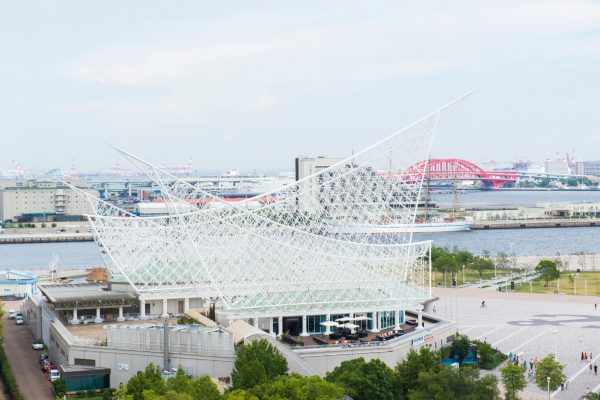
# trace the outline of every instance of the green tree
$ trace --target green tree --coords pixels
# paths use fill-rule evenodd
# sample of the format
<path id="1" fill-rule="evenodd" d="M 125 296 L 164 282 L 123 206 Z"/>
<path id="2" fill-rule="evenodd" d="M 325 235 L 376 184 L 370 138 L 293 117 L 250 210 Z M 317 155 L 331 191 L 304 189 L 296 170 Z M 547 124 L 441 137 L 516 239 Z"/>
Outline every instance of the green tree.
<path id="1" fill-rule="evenodd" d="M 484 272 L 493 269 L 494 264 L 493 263 L 490 259 L 482 257 L 474 257 L 470 263 L 468 264 L 469 268 L 475 270 L 479 273 L 481 279 Z"/>
<path id="2" fill-rule="evenodd" d="M 234 388 L 239 389 L 246 389 L 265 382 L 269 382 L 282 375 L 286 375 L 288 370 L 287 360 L 279 351 L 266 340 L 262 339 L 243 346 L 238 350 L 232 373 L 232 383 Z"/>
<path id="3" fill-rule="evenodd" d="M 151 390 L 157 395 L 163 395 L 167 389 L 165 381 L 162 377 L 160 369 L 157 365 L 151 363 L 145 367 L 145 371 L 139 371 L 127 382 L 127 393 L 133 396 L 133 400 L 145 400 L 142 393 L 146 390 Z"/>
<path id="4" fill-rule="evenodd" d="M 112 397 L 113 400 L 134 400 L 133 395 L 129 394 L 127 386 L 121 383 L 118 388 L 115 392 Z"/>
<path id="5" fill-rule="evenodd" d="M 183 369 L 179 367 L 175 375 L 166 381 L 167 389 L 172 390 L 178 393 L 183 393 L 188 391 L 190 384 L 190 379 L 185 373 Z"/>
<path id="6" fill-rule="evenodd" d="M 468 337 L 464 335 L 456 334 L 453 339 L 451 348 L 452 350 L 452 354 L 458 357 L 460 363 L 462 363 L 469 353 L 470 347 L 470 343 Z"/>
<path id="7" fill-rule="evenodd" d="M 498 252 L 495 258 L 495 264 L 497 268 L 503 269 L 507 269 L 510 265 L 510 260 L 508 256 L 505 252 L 501 251 L 499 252 Z"/>
<path id="8" fill-rule="evenodd" d="M 234 390 L 226 392 L 225 395 L 225 400 L 259 400 L 259 398 L 255 395 L 243 389 L 234 389 Z"/>
<path id="9" fill-rule="evenodd" d="M 545 286 L 547 287 L 550 280 L 554 280 L 559 278 L 560 274 L 555 262 L 551 260 L 543 259 L 545 260 L 541 260 L 535 268 L 535 272 L 539 274 L 541 279 L 545 282 Z"/>
<path id="10" fill-rule="evenodd" d="M 396 377 L 396 388 L 395 392 L 399 394 L 399 398 L 406 398 L 410 390 L 415 389 L 418 384 L 418 377 L 421 372 L 437 372 L 440 368 L 440 362 L 437 354 L 431 351 L 428 347 L 423 346 L 417 351 L 411 350 L 403 362 L 398 364 L 395 369 Z"/>
<path id="11" fill-rule="evenodd" d="M 502 379 L 505 389 L 505 400 L 518 400 L 517 392 L 525 388 L 527 384 L 525 377 L 526 368 L 522 366 L 518 366 L 510 363 L 504 367 L 500 369 Z"/>
<path id="12" fill-rule="evenodd" d="M 584 400 L 600 400 L 600 393 L 589 393 L 581 398 Z"/>
<path id="13" fill-rule="evenodd" d="M 260 398 L 264 400 L 341 400 L 344 398 L 344 389 L 337 385 L 324 380 L 317 376 L 303 377 L 297 374 L 293 374 L 289 376 L 281 376 L 271 383 L 266 385 L 263 394 Z"/>
<path id="14" fill-rule="evenodd" d="M 534 379 L 537 386 L 544 391 L 548 389 L 548 382 L 547 378 L 550 377 L 550 390 L 555 391 L 566 379 L 564 372 L 564 366 L 554 359 L 554 355 L 551 354 L 542 359 L 537 363 L 535 365 L 535 372 Z"/>
<path id="15" fill-rule="evenodd" d="M 204 375 L 190 380 L 189 384 L 187 388 L 183 393 L 189 394 L 193 399 L 214 400 L 218 400 L 223 399 L 215 383 L 211 379 L 208 375 Z"/>
<path id="16" fill-rule="evenodd" d="M 458 270 L 458 264 L 456 258 L 452 254 L 448 253 L 437 257 L 435 261 L 433 261 L 432 268 L 438 271 L 444 272 L 444 279 L 447 272 L 448 271 L 452 273 Z"/>
<path id="17" fill-rule="evenodd" d="M 414 389 L 409 392 L 408 400 L 495 400 L 499 399 L 499 395 L 497 377 L 490 375 L 478 379 L 478 373 L 475 369 L 468 367 L 457 369 L 447 367 L 443 367 L 437 372 L 422 372 L 419 376 L 418 383 Z"/>
<path id="18" fill-rule="evenodd" d="M 343 362 L 331 372 L 327 373 L 325 379 L 342 387 L 353 400 L 392 400 L 396 398 L 396 385 L 394 372 L 384 363 L 376 358 L 367 363 L 362 357 Z"/>

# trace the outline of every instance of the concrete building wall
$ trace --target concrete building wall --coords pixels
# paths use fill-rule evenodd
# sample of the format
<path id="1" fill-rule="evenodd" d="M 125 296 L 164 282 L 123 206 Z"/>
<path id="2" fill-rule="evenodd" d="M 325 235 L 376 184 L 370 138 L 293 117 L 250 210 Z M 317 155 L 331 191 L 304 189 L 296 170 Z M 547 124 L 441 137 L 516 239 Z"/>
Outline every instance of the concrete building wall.
<path id="1" fill-rule="evenodd" d="M 316 158 L 296 158 L 296 163 L 295 170 L 296 180 L 301 180 L 306 177 L 325 169 L 333 165 L 342 160 L 341 158 L 318 157 Z M 299 188 L 303 193 L 299 199 L 299 207 L 302 209 L 309 209 L 313 208 L 318 200 L 313 193 L 308 192 L 312 186 L 317 186 L 319 183 L 317 178 L 300 183 Z"/>
<path id="2" fill-rule="evenodd" d="M 368 361 L 372 359 L 378 359 L 386 363 L 389 367 L 393 368 L 400 362 L 404 360 L 408 353 L 412 350 L 417 350 L 423 346 L 427 346 L 434 350 L 440 349 L 443 345 L 447 344 L 456 331 L 456 325 L 452 322 L 445 322 L 442 326 L 426 328 L 422 330 L 418 330 L 413 332 L 394 343 L 382 345 L 361 346 L 352 348 L 336 347 L 294 350 L 303 360 L 318 371 L 322 376 L 331 371 L 345 361 L 361 357 Z"/>

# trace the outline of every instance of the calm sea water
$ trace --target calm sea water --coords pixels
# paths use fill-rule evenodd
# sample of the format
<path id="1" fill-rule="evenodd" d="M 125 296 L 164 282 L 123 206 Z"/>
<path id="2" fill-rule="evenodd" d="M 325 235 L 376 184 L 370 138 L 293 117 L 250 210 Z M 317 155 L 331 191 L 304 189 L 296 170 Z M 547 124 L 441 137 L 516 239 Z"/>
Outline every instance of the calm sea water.
<path id="1" fill-rule="evenodd" d="M 463 248 L 479 254 L 486 249 L 494 254 L 500 251 L 510 253 L 512 249 L 518 255 L 543 255 L 568 254 L 576 252 L 600 253 L 600 227 L 587 227 L 585 228 L 558 228 L 474 231 L 428 234 L 414 234 L 414 240 L 433 240 L 434 245 Z M 94 241 L 70 243 L 22 244 L 12 244 L 0 245 L 0 268 L 19 269 L 46 269 L 54 253 L 61 258 L 60 268 L 84 268 L 104 265 Z M 600 202 L 600 192 L 493 192 L 466 191 L 457 195 L 459 206 L 474 205 L 505 205 L 510 206 L 527 205 L 532 206 L 539 202 Z M 432 194 L 433 200 L 441 204 L 451 204 L 453 194 Z"/>

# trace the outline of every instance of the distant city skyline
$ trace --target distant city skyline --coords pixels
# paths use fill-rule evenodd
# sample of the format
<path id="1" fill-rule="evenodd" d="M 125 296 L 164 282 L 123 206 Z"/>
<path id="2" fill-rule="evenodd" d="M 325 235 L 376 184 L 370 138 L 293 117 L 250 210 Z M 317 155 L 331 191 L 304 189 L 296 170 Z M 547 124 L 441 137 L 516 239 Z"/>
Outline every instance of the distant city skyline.
<path id="1" fill-rule="evenodd" d="M 117 2 L 85 3 L 74 1 L 5 4 L 0 15 L 0 130 L 3 140 L 0 169 L 15 160 L 25 168 L 43 169 L 56 168 L 69 169 L 73 162 L 83 172 L 126 163 L 104 143 L 110 142 L 158 164 L 185 164 L 192 158 L 194 170 L 207 171 L 291 171 L 296 155 L 344 157 L 405 126 L 472 88 L 476 92 L 440 123 L 431 156 L 464 158 L 479 163 L 489 159 L 504 162 L 528 158 L 539 164 L 558 153 L 563 158 L 575 148 L 577 160 L 600 160 L 599 108 L 600 32 L 600 3 L 591 1 L 510 1 L 493 3 L 461 0 L 450 5 L 443 2 L 316 2 L 288 3 L 276 2 L 219 4 L 193 1 L 129 3 Z"/>

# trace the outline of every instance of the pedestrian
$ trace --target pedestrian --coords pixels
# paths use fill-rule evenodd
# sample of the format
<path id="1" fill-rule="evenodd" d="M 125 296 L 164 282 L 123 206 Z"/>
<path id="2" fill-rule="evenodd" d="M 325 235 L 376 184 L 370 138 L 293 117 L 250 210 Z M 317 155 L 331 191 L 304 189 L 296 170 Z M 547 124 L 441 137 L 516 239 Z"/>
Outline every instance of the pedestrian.
<path id="1" fill-rule="evenodd" d="M 597 309 L 597 303 L 595 303 L 594 308 L 596 311 Z"/>
<path id="2" fill-rule="evenodd" d="M 581 361 L 585 360 L 584 359 L 584 354 L 582 351 L 581 356 Z"/>
<path id="3" fill-rule="evenodd" d="M 597 375 L 598 369 L 598 367 L 596 363 L 594 366 L 594 371 L 595 375 Z"/>
<path id="4" fill-rule="evenodd" d="M 564 382 L 561 382 L 561 391 L 564 391 Z"/>
<path id="5" fill-rule="evenodd" d="M 590 375 L 592 372 L 593 367 L 591 361 L 589 365 L 589 369 Z"/>
<path id="6" fill-rule="evenodd" d="M 433 314 L 436 314 L 436 308 L 437 307 L 433 306 Z"/>

